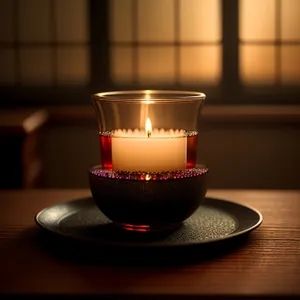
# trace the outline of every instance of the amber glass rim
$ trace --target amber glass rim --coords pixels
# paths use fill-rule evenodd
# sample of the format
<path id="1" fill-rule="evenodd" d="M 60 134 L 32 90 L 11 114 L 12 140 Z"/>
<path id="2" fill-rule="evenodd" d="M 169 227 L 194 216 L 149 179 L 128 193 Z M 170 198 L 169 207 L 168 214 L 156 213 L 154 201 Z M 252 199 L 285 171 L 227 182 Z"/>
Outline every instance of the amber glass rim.
<path id="1" fill-rule="evenodd" d="M 95 101 L 122 102 L 137 102 L 139 103 L 144 100 L 144 101 L 156 103 L 157 102 L 193 102 L 206 99 L 206 95 L 203 93 L 194 91 L 172 90 L 128 90 L 126 91 L 114 91 L 97 93 L 92 95 L 92 99 Z"/>

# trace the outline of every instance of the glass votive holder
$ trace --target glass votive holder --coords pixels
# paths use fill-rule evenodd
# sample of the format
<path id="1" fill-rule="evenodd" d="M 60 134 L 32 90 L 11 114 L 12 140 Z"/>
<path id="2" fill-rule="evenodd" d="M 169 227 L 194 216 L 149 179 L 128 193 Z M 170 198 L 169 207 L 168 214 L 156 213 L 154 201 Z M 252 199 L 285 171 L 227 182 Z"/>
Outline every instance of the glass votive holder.
<path id="1" fill-rule="evenodd" d="M 92 96 L 97 117 L 102 165 L 96 165 L 89 170 L 89 177 L 90 187 L 94 200 L 101 211 L 119 227 L 127 230 L 138 231 L 168 230 L 180 226 L 182 222 L 192 215 L 200 205 L 206 193 L 206 176 L 208 172 L 208 167 L 201 165 L 196 165 L 197 157 L 197 147 L 198 127 L 199 119 L 206 95 L 198 92 L 179 91 L 140 90 L 142 91 L 123 91 L 99 93 Z"/>

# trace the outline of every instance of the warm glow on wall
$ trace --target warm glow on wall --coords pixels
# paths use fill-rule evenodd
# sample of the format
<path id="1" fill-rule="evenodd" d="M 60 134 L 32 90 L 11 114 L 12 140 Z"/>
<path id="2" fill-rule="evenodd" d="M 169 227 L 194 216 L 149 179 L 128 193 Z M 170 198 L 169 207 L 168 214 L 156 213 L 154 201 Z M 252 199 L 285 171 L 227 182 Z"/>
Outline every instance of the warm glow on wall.
<path id="1" fill-rule="evenodd" d="M 275 0 L 240 0 L 240 31 L 240 39 L 243 41 L 273 41 L 275 38 Z"/>
<path id="2" fill-rule="evenodd" d="M 138 55 L 140 62 L 138 65 L 138 71 L 139 81 L 146 84 L 150 82 L 155 83 L 163 82 L 166 83 L 174 83 L 175 66 L 174 65 L 174 48 L 171 46 L 163 46 L 159 47 L 155 46 L 140 46 L 138 49 Z"/>
<path id="3" fill-rule="evenodd" d="M 180 20 L 180 30 L 179 32 L 180 40 L 184 42 L 193 42 L 198 41 L 209 42 L 219 42 L 221 39 L 221 4 L 219 0 L 180 0 L 179 8 Z"/>
<path id="4" fill-rule="evenodd" d="M 215 84 L 219 83 L 221 74 L 221 68 L 222 64 L 221 59 L 221 46 L 211 45 L 205 46 L 182 46 L 180 49 L 180 82 L 187 84 L 191 84 L 192 83 L 196 84 L 200 82 L 209 84 L 210 82 Z"/>
<path id="5" fill-rule="evenodd" d="M 282 47 L 281 56 L 281 62 L 282 80 L 283 84 L 291 84 L 300 85 L 300 45 L 287 45 L 289 46 L 284 46 Z"/>
<path id="6" fill-rule="evenodd" d="M 241 78 L 244 83 L 249 84 L 266 85 L 275 83 L 275 50 L 274 46 L 267 45 L 259 46 L 248 45 L 240 46 L 240 64 Z"/>
<path id="7" fill-rule="evenodd" d="M 300 24 L 299 20 L 300 8 L 300 1 L 298 0 L 281 0 L 281 20 L 282 18 L 281 36 L 282 40 L 287 41 L 291 41 L 300 40 Z"/>
<path id="8" fill-rule="evenodd" d="M 185 84 L 204 83 L 210 85 L 218 85 L 221 74 L 221 0 L 181 0 L 177 1 L 171 0 L 146 0 L 140 1 L 124 0 L 111 0 L 110 5 L 110 24 L 112 29 L 110 33 L 110 41 L 111 65 L 110 70 L 112 80 L 118 84 L 122 83 L 161 84 L 173 84 L 180 83 Z"/>
<path id="9" fill-rule="evenodd" d="M 0 0 L 0 85 L 9 85 L 36 86 L 52 87 L 56 85 L 75 85 L 83 86 L 87 84 L 90 78 L 89 44 L 89 31 L 88 0 L 74 0 L 70 1 L 52 0 L 24 0 L 20 1 Z"/>
<path id="10" fill-rule="evenodd" d="M 239 48 L 240 58 L 240 76 L 244 85 L 296 85 L 300 83 L 300 25 L 298 16 L 300 11 L 300 0 L 240 0 L 240 29 L 239 36 L 241 44 Z"/>

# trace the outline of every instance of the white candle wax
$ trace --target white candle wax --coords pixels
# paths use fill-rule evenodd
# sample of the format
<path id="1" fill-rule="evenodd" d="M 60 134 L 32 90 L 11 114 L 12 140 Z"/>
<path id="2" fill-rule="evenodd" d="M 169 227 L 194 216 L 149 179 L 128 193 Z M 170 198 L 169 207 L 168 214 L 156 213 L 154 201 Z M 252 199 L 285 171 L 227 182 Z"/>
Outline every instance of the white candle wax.
<path id="1" fill-rule="evenodd" d="M 112 138 L 112 166 L 113 170 L 132 171 L 157 172 L 167 171 L 182 170 L 186 169 L 187 147 L 187 138 L 184 134 L 184 131 L 175 130 L 160 130 L 154 129 L 153 131 L 135 130 L 116 130 Z"/>

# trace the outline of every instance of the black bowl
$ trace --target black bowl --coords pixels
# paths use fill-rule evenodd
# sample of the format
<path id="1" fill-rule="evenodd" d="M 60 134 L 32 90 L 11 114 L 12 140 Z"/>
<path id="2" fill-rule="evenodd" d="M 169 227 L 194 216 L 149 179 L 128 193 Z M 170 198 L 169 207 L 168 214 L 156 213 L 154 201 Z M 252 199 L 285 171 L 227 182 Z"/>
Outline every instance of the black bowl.
<path id="1" fill-rule="evenodd" d="M 89 182 L 92 195 L 96 204 L 101 211 L 105 215 L 118 226 L 125 229 L 135 231 L 159 231 L 172 229 L 178 227 L 197 210 L 204 199 L 207 190 L 206 183 L 208 168 L 198 164 L 197 167 L 189 170 L 158 173 L 126 172 L 109 171 L 101 168 L 101 166 L 95 166 L 89 169 Z"/>

